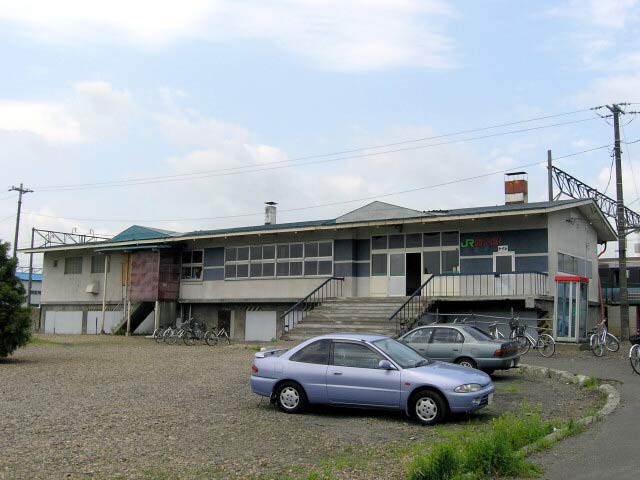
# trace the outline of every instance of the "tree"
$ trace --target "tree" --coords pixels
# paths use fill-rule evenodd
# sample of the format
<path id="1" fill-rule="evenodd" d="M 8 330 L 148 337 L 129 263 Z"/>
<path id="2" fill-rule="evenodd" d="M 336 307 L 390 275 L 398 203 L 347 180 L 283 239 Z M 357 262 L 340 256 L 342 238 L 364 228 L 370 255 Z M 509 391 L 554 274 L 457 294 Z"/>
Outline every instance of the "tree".
<path id="1" fill-rule="evenodd" d="M 19 347 L 26 345 L 30 338 L 31 322 L 29 307 L 22 307 L 26 293 L 21 281 L 15 276 L 16 261 L 8 256 L 9 244 L 0 240 L 0 357 L 6 357 Z"/>

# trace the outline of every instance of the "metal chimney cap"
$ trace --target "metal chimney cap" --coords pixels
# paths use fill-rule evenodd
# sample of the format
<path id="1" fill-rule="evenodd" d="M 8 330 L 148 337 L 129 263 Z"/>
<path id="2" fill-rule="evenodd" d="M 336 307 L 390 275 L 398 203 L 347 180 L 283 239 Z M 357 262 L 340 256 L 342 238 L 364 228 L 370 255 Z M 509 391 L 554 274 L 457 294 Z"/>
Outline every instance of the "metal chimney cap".
<path id="1" fill-rule="evenodd" d="M 264 203 L 267 205 L 277 205 L 277 202 L 269 201 Z"/>

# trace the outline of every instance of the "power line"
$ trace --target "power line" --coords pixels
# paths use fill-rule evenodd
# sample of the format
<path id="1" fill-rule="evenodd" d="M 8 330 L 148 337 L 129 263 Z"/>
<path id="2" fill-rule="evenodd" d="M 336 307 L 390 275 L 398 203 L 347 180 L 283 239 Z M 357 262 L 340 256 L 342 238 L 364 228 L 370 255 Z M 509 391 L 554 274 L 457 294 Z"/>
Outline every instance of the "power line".
<path id="1" fill-rule="evenodd" d="M 478 175 L 425 186 L 371 196 L 348 200 L 310 206 L 279 210 L 280 213 L 314 209 L 382 198 L 435 188 L 487 177 L 519 169 L 542 164 L 546 164 L 546 162 L 536 162 Z M 164 219 L 102 219 L 56 216 L 36 213 L 34 212 L 25 212 L 26 214 L 48 218 L 81 221 L 104 222 L 178 222 L 208 220 L 228 219 L 263 215 L 265 212 L 209 217 Z M 555 160 L 563 159 L 609 147 L 611 145 L 605 145 L 561 156 L 555 157 Z"/>
<path id="2" fill-rule="evenodd" d="M 81 184 L 47 188 L 40 188 L 38 192 L 67 191 L 123 187 L 141 185 L 185 181 L 250 173 L 334 162 L 352 159 L 369 157 L 435 147 L 514 134 L 597 120 L 596 117 L 576 120 L 509 131 L 430 144 L 361 154 L 294 164 L 263 167 L 265 165 L 271 165 L 295 162 L 299 160 L 278 161 L 261 164 L 260 168 L 238 167 L 232 167 L 188 174 L 181 174 L 162 177 L 151 177 L 124 181 L 105 182 L 93 184 Z"/>

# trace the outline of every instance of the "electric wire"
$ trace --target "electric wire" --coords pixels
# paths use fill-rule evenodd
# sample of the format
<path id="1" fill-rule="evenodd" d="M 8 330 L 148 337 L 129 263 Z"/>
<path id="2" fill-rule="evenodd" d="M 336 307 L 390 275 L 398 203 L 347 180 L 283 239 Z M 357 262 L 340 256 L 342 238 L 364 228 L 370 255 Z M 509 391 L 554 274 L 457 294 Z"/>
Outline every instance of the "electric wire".
<path id="1" fill-rule="evenodd" d="M 152 177 L 137 180 L 106 182 L 98 184 L 54 187 L 37 189 L 39 192 L 70 191 L 122 187 L 153 184 L 195 180 L 200 179 L 259 172 L 302 166 L 321 164 L 353 159 L 410 151 L 490 138 L 531 131 L 592 121 L 598 119 L 589 117 L 577 120 L 508 131 L 429 144 L 355 155 L 294 164 L 265 167 L 262 166 L 293 161 L 280 161 L 261 164 L 260 168 L 238 167 L 231 167 L 236 169 L 245 168 L 241 171 L 226 171 L 227 169 L 222 169 L 196 173 L 175 175 L 163 177 Z"/>
<path id="2" fill-rule="evenodd" d="M 291 212 L 321 208 L 383 198 L 410 193 L 418 191 L 441 187 L 487 177 L 515 170 L 547 163 L 545 162 L 535 162 L 468 177 L 453 180 L 429 185 L 411 188 L 399 191 L 391 192 L 370 196 L 347 200 L 316 205 L 285 209 L 280 209 L 279 213 Z M 146 222 L 155 223 L 229 219 L 262 215 L 264 212 L 249 213 L 232 215 L 190 218 L 152 219 L 104 219 L 58 216 L 42 214 L 35 212 L 25 212 L 26 215 L 31 215 L 48 218 L 79 221 L 106 222 Z M 610 145 L 601 146 L 582 151 L 555 157 L 554 160 L 558 160 L 571 157 L 582 154 L 609 147 Z"/>

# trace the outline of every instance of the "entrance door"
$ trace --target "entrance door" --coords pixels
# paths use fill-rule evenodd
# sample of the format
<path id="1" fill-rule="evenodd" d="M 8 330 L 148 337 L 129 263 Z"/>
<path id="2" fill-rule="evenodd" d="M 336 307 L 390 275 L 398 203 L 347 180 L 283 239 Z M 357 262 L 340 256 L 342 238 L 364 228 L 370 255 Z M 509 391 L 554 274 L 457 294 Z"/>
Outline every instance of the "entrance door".
<path id="1" fill-rule="evenodd" d="M 586 324 L 588 293 L 588 279 L 583 277 L 567 276 L 557 276 L 556 279 L 555 328 L 556 335 L 559 340 L 570 341 L 574 342 L 586 337 Z"/>
<path id="2" fill-rule="evenodd" d="M 421 274 L 421 253 L 406 253 L 406 294 L 407 296 L 411 295 L 420 287 L 422 275 Z"/>

